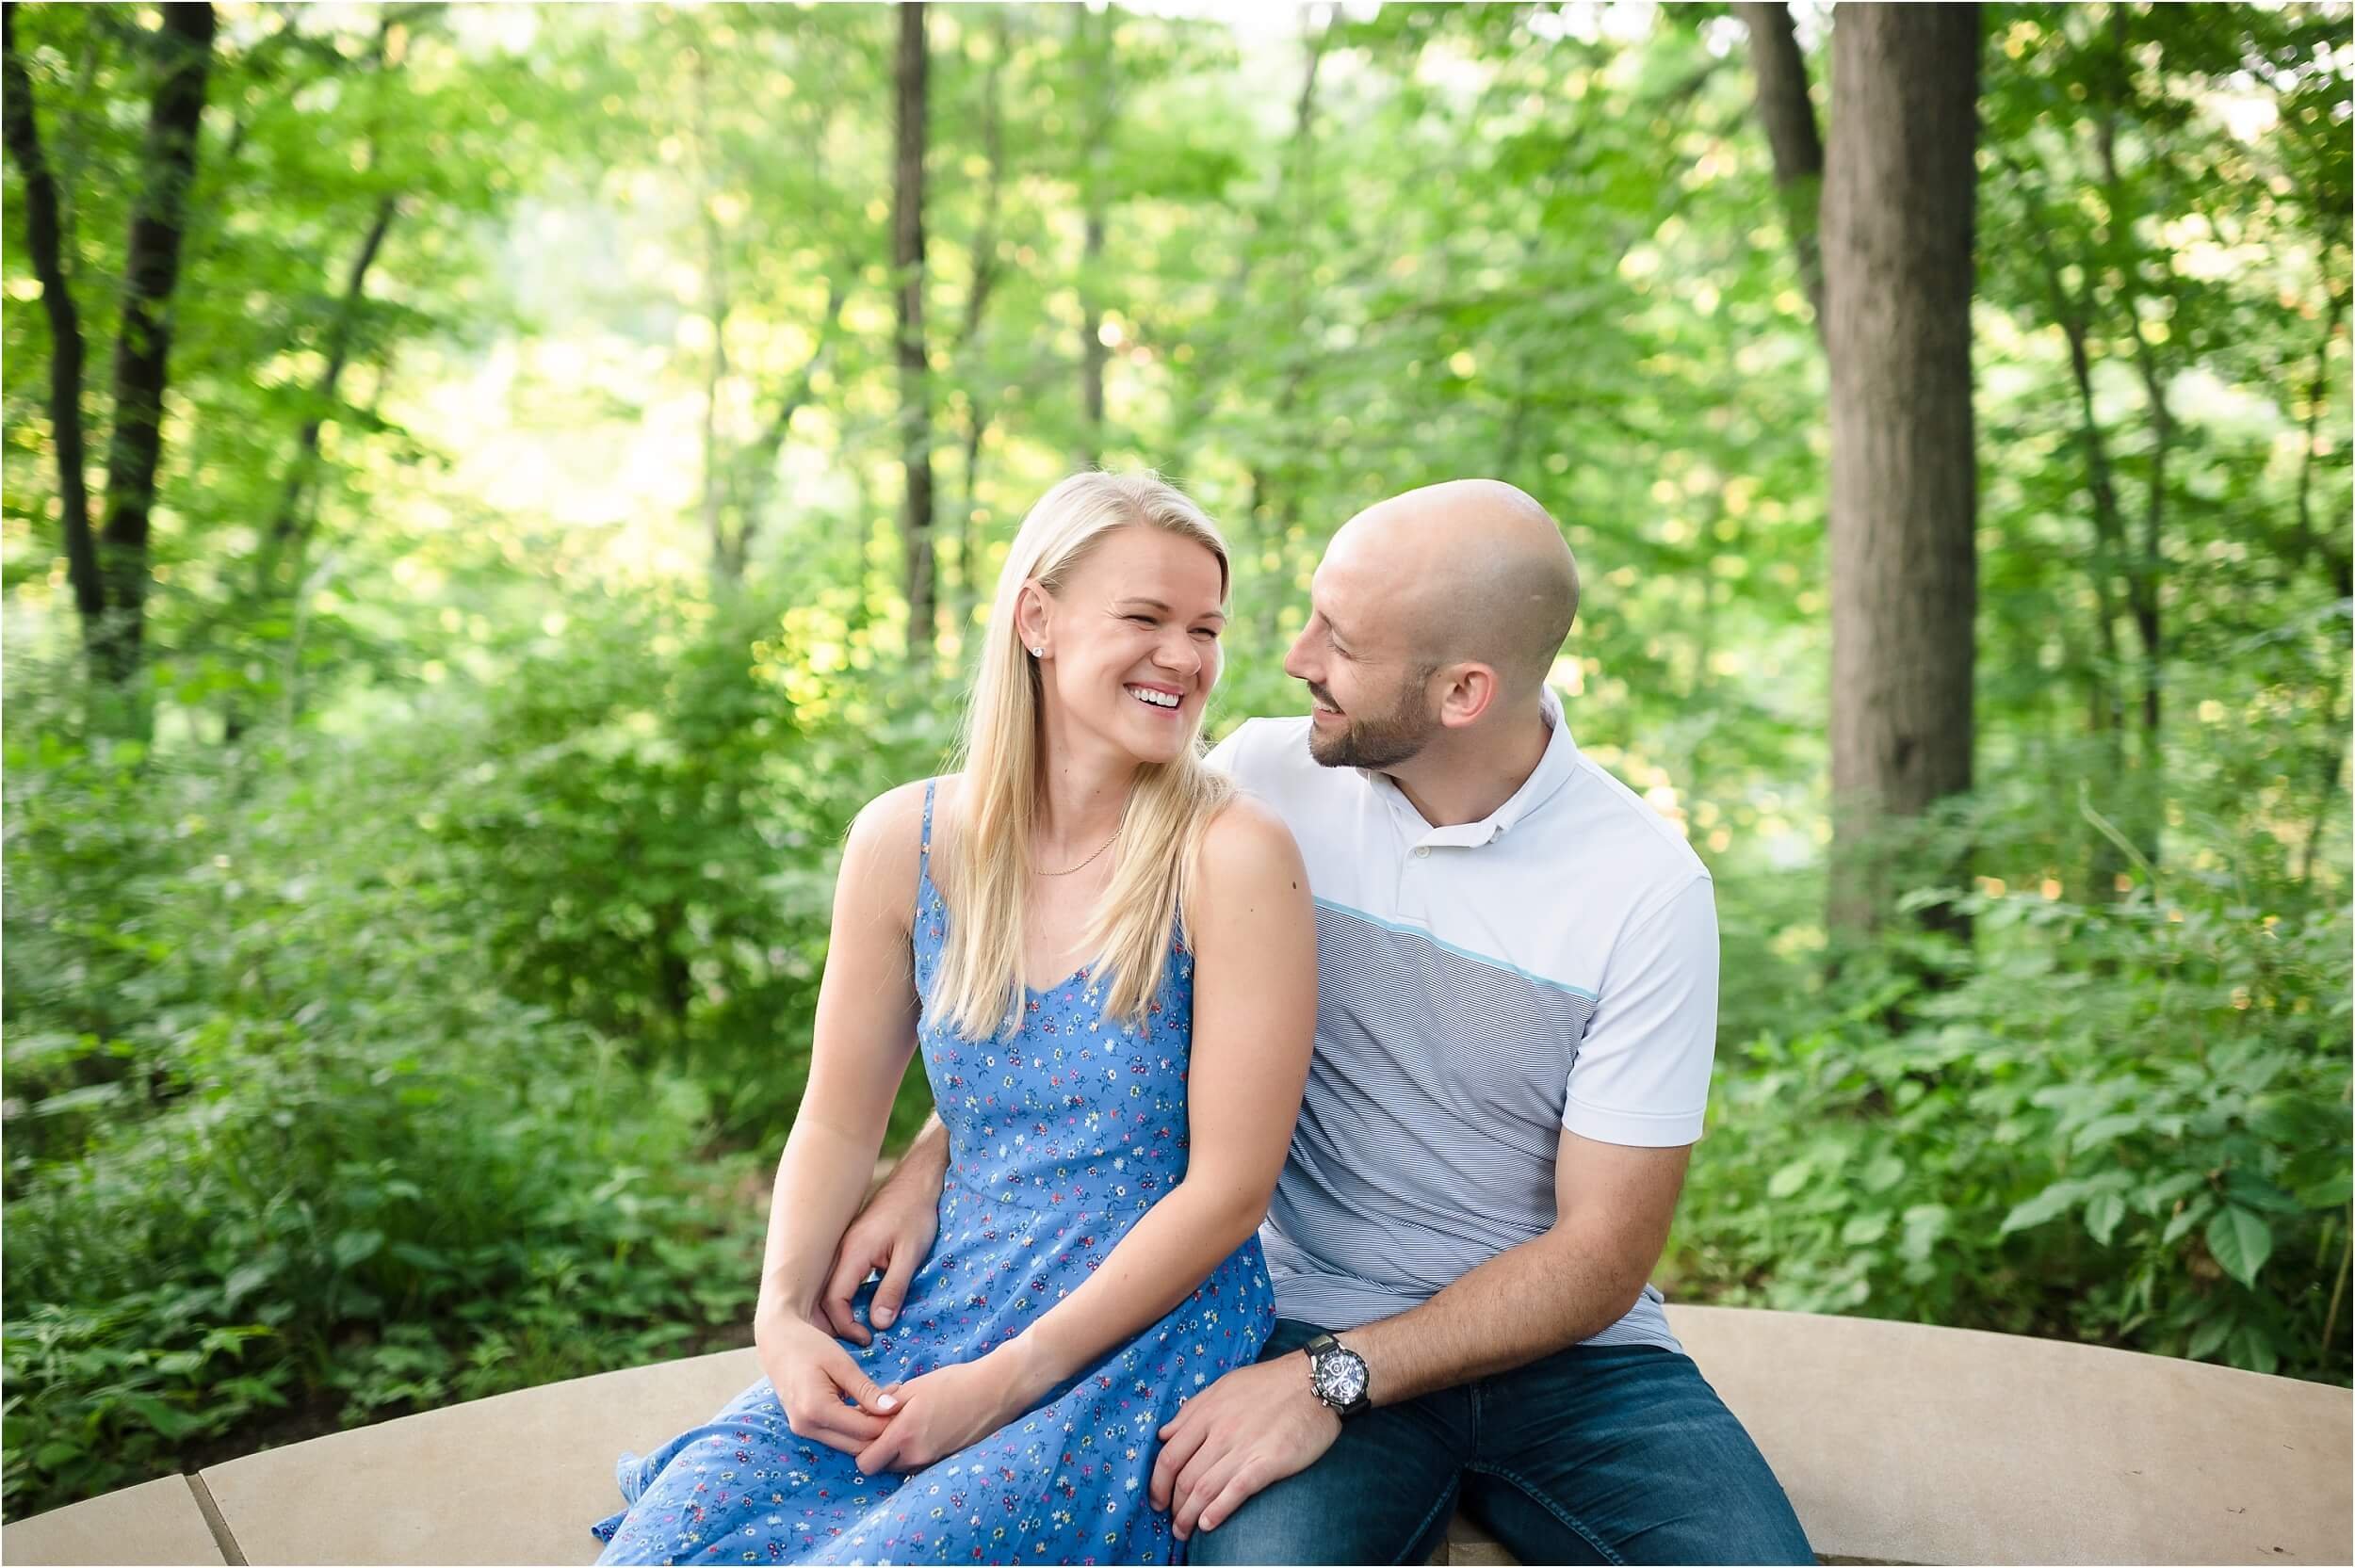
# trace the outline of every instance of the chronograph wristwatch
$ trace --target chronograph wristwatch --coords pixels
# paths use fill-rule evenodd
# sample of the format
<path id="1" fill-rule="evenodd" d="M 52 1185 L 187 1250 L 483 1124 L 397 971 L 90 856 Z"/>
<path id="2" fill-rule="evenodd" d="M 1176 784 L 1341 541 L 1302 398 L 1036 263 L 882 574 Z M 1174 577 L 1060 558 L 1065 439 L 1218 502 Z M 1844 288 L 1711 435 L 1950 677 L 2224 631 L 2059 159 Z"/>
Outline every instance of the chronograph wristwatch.
<path id="1" fill-rule="evenodd" d="M 1310 1387 L 1320 1400 L 1344 1418 L 1356 1416 L 1370 1408 L 1368 1369 L 1362 1357 L 1341 1346 L 1330 1333 L 1324 1333 L 1307 1341 L 1303 1348 L 1308 1359 Z"/>

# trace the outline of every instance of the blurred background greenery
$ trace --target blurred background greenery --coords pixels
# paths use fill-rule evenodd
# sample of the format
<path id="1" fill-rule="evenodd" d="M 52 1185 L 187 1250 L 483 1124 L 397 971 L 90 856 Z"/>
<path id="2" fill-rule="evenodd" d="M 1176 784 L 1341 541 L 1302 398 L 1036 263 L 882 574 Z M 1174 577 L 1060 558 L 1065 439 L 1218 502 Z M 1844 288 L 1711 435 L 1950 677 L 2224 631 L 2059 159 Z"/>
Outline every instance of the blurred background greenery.
<path id="1" fill-rule="evenodd" d="M 769 1170 L 799 1098 L 842 828 L 867 797 L 940 763 L 976 612 L 1028 503 L 1075 464 L 1156 465 L 1198 494 L 1239 545 L 1238 615 L 1212 730 L 1301 705 L 1277 666 L 1324 539 L 1363 504 L 1436 477 L 1495 474 L 1539 496 L 1580 554 L 1587 598 L 1557 673 L 1580 743 L 1684 831 L 1716 873 L 1726 961 L 1714 1102 L 1661 1280 L 1677 1297 L 2044 1334 L 2348 1382 L 2349 13 L 2345 6 L 1984 7 L 1977 242 L 1974 788 L 1889 828 L 1907 877 L 1865 924 L 1828 921 L 1827 386 L 1809 267 L 1755 100 L 1749 17 L 1717 6 L 937 7 L 918 26 L 885 7 L 9 6 L 6 260 L 6 1511 L 10 1517 L 263 1446 L 511 1387 L 746 1341 Z M 1833 12 L 1787 13 L 1824 114 Z M 924 189 L 895 154 L 919 99 Z M 927 1107 L 919 1073 L 894 1122 L 903 1139 Z M 202 131 L 169 130 L 195 78 Z"/>

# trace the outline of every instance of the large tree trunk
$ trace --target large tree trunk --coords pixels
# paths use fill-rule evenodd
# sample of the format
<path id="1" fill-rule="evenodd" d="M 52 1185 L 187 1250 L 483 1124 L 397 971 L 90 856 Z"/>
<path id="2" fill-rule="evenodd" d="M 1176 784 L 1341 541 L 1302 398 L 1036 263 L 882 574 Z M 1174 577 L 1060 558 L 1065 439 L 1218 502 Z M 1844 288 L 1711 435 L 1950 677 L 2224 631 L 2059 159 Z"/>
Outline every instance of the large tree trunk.
<path id="1" fill-rule="evenodd" d="M 26 241 L 52 334 L 50 411 L 69 573 L 87 649 L 96 651 L 106 607 L 87 494 L 85 437 L 82 417 L 84 339 L 66 271 L 59 192 L 41 145 L 30 80 L 18 57 L 14 27 L 17 7 L 12 2 L 0 8 L 0 29 L 4 29 L 5 91 L 0 97 L 7 146 L 24 179 Z"/>
<path id="2" fill-rule="evenodd" d="M 1745 1 L 1733 7 L 1748 31 L 1760 119 L 1768 137 L 1776 188 L 1820 336 L 1823 331 L 1825 305 L 1819 227 L 1824 154 L 1809 93 L 1809 83 L 1788 8 L 1780 0 Z"/>
<path id="3" fill-rule="evenodd" d="M 106 585 L 107 616 L 99 652 L 101 674 L 119 686 L 138 673 L 141 654 L 149 527 L 161 453 L 161 426 L 171 336 L 170 308 L 176 284 L 188 193 L 196 173 L 198 138 L 217 19 L 209 2 L 166 4 L 155 44 L 159 73 L 143 154 L 144 184 L 134 210 L 126 252 L 122 317 L 114 364 L 113 426 L 109 447 L 105 525 L 99 540 L 100 569 Z"/>
<path id="4" fill-rule="evenodd" d="M 904 482 L 902 522 L 906 554 L 904 587 L 909 609 L 908 643 L 911 658 L 920 662 L 935 641 L 935 574 L 930 388 L 926 359 L 923 302 L 925 253 L 923 215 L 927 131 L 928 59 L 925 5 L 918 1 L 901 7 L 896 87 L 893 262 L 897 282 L 898 326 L 897 353 L 901 406 Z"/>
<path id="5" fill-rule="evenodd" d="M 1947 795 L 1969 788 L 1972 777 L 1975 489 L 1971 350 L 1979 9 L 1972 5 L 1905 6 L 1852 3 L 1840 7 L 1834 27 L 1834 104 L 1822 218 L 1831 410 L 1832 752 L 1835 841 L 1830 919 L 1838 929 L 1870 929 L 1891 912 L 1895 893 L 1885 849 L 1889 832 Z"/>

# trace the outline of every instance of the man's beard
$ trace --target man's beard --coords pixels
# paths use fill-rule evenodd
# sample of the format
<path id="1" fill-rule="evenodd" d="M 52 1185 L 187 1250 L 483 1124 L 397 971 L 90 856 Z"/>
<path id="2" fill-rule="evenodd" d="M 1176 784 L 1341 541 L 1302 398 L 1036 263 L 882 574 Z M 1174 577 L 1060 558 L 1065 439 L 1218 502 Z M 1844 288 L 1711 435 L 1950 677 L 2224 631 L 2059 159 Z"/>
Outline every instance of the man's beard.
<path id="1" fill-rule="evenodd" d="M 1311 727 L 1309 740 L 1312 760 L 1327 768 L 1352 767 L 1379 770 L 1398 767 L 1419 753 L 1441 726 L 1423 705 L 1421 681 L 1406 686 L 1389 713 L 1377 719 L 1350 717 L 1339 734 Z M 1311 684 L 1311 698 L 1330 708 L 1337 707 L 1327 692 Z"/>

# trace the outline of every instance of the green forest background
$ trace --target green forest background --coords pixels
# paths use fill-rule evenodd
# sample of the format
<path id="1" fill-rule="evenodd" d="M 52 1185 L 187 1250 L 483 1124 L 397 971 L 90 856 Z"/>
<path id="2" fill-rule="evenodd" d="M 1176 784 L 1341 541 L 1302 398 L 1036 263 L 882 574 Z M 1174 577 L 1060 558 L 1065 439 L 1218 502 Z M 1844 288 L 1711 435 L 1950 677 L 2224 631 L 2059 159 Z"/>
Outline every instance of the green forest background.
<path id="1" fill-rule="evenodd" d="M 554 1379 L 746 1342 L 769 1172 L 802 1090 L 841 832 L 865 799 L 941 762 L 975 610 L 1028 504 L 1075 465 L 1155 466 L 1190 487 L 1238 542 L 1237 618 L 1211 731 L 1302 703 L 1277 666 L 1324 540 L 1359 507 L 1415 483 L 1481 473 L 1523 485 L 1560 519 L 1584 568 L 1585 605 L 1557 673 L 1580 743 L 1683 830 L 1715 872 L 1726 962 L 1713 1104 L 1660 1282 L 1675 1297 L 2049 1334 L 2343 1383 L 2349 1381 L 2349 12 L 2345 6 L 1982 7 L 1976 241 L 1973 789 L 1883 828 L 1900 875 L 1870 919 L 1830 919 L 1827 365 L 1814 325 L 1813 177 L 1769 148 L 1753 39 L 1778 17 L 1837 138 L 1828 7 L 935 7 L 915 25 L 886 7 L 8 6 L 6 389 L 5 1507 L 8 1517 L 316 1432 Z"/>

